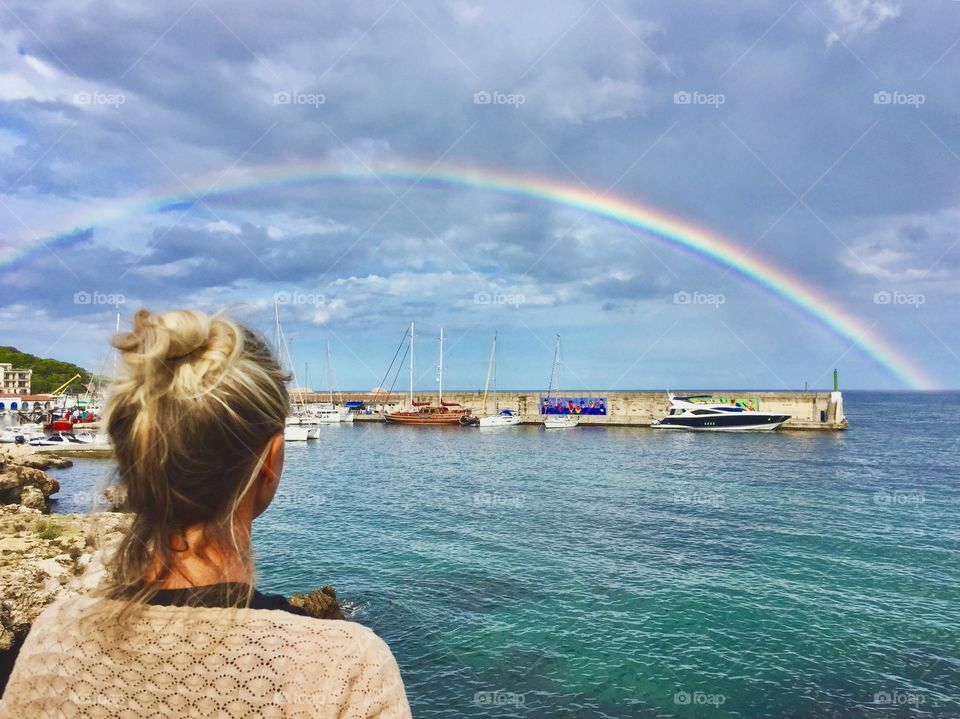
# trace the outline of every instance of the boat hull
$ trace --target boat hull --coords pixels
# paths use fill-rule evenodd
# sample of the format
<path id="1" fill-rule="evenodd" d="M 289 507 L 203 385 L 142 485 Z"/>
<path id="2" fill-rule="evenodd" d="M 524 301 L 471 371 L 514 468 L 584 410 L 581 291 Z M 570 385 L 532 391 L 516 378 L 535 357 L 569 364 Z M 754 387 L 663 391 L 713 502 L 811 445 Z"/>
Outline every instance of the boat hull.
<path id="1" fill-rule="evenodd" d="M 789 419 L 789 415 L 766 415 L 759 413 L 751 416 L 741 415 L 694 417 L 668 416 L 654 422 L 651 427 L 655 429 L 676 429 L 696 431 L 724 431 L 731 432 L 754 431 L 772 431 L 777 429 Z"/>
<path id="2" fill-rule="evenodd" d="M 307 426 L 299 425 L 287 425 L 284 429 L 284 441 L 307 441 L 309 437 L 309 429 Z"/>
<path id="3" fill-rule="evenodd" d="M 548 416 L 544 419 L 543 424 L 545 429 L 563 429 L 576 427 L 579 423 L 579 418 L 574 416 L 564 415 L 557 415 L 555 416 Z"/>
<path id="4" fill-rule="evenodd" d="M 494 415 L 479 418 L 476 424 L 480 427 L 503 427 L 516 426 L 522 423 L 519 416 L 512 416 Z"/>
<path id="5" fill-rule="evenodd" d="M 440 413 L 440 412 L 429 413 L 413 412 L 397 412 L 384 414 L 384 418 L 388 423 L 424 426 L 447 425 L 461 425 L 461 418 L 467 414 L 462 411 Z"/>

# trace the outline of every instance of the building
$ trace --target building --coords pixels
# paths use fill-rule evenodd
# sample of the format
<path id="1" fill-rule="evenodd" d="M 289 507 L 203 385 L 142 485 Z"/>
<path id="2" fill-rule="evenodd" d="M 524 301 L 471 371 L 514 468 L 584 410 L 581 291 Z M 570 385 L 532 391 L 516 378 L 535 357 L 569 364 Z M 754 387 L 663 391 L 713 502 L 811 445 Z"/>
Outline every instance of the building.
<path id="1" fill-rule="evenodd" d="M 27 395 L 31 393 L 32 369 L 15 369 L 11 363 L 0 363 L 0 393 L 5 393 Z"/>

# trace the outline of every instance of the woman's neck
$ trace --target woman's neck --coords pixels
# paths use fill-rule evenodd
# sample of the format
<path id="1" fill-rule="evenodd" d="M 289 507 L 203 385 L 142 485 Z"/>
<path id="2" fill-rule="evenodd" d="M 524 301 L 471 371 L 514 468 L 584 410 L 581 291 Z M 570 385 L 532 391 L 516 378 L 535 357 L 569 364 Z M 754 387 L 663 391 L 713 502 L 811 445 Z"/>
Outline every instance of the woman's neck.
<path id="1" fill-rule="evenodd" d="M 249 559 L 250 553 L 249 535 L 242 533 L 237 535 L 238 547 L 226 547 L 221 543 L 208 542 L 203 525 L 196 525 L 186 529 L 183 535 L 171 538 L 170 544 L 175 550 L 172 565 L 166 573 L 156 564 L 148 574 L 149 581 L 160 589 L 179 589 L 225 583 L 240 583 L 251 584 L 253 580 L 252 564 Z"/>

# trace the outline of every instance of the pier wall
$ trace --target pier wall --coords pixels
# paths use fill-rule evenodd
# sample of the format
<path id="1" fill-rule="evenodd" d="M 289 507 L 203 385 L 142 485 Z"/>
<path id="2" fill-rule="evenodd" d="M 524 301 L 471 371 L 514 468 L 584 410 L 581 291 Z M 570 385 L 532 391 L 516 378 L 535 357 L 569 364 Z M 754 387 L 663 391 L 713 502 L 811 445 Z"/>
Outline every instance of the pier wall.
<path id="1" fill-rule="evenodd" d="M 678 390 L 673 392 L 675 396 L 706 395 L 728 398 L 756 398 L 759 402 L 758 410 L 779 414 L 790 414 L 790 418 L 781 429 L 810 430 L 841 430 L 847 428 L 841 393 L 821 391 Z M 580 425 L 629 426 L 647 426 L 667 413 L 669 406 L 667 391 L 577 391 L 563 394 L 571 396 L 606 397 L 607 415 L 580 415 Z M 499 409 L 509 409 L 520 415 L 524 423 L 538 423 L 543 420 L 539 410 L 541 398 L 546 393 L 539 391 L 501 392 L 497 395 Z M 488 396 L 486 406 L 482 406 L 482 392 L 453 392 L 444 392 L 444 402 L 457 402 L 477 415 L 494 413 L 494 399 Z M 438 396 L 434 393 L 415 393 L 415 401 L 435 403 Z"/>

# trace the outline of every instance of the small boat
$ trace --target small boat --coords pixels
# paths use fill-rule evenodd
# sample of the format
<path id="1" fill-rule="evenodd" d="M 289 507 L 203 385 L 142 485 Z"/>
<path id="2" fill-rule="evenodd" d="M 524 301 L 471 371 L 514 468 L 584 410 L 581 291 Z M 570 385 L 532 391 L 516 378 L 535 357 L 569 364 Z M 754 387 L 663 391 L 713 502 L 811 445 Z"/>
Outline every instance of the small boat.
<path id="1" fill-rule="evenodd" d="M 321 424 L 353 423 L 354 416 L 348 407 L 344 406 L 342 395 L 340 395 L 340 406 L 334 404 L 334 386 L 332 362 L 332 353 L 328 339 L 326 347 L 327 380 L 329 396 L 329 401 L 315 407 L 315 416 Z"/>
<path id="2" fill-rule="evenodd" d="M 300 418 L 295 416 L 287 418 L 284 430 L 284 441 L 306 441 L 309 439 L 310 429 L 309 425 L 301 424 Z"/>
<path id="3" fill-rule="evenodd" d="M 557 382 L 557 393 L 559 397 L 559 390 L 561 363 L 561 343 L 559 333 L 556 337 L 555 353 L 548 392 L 543 423 L 544 429 L 563 429 L 576 427 L 580 423 L 578 414 L 568 413 L 551 406 L 550 400 L 553 393 L 554 378 Z"/>
<path id="4" fill-rule="evenodd" d="M 480 428 L 489 427 L 500 427 L 515 426 L 521 424 L 521 418 L 508 409 L 504 409 L 495 415 L 490 415 L 478 418 L 476 423 Z"/>
<path id="5" fill-rule="evenodd" d="M 698 431 L 770 431 L 778 428 L 789 419 L 791 415 L 764 413 L 734 402 L 730 404 L 696 400 L 710 400 L 714 398 L 706 396 L 675 397 L 669 393 L 671 408 L 666 416 L 654 421 L 650 427 L 658 429 L 682 429 Z"/>
<path id="6" fill-rule="evenodd" d="M 284 430 L 284 441 L 302 441 L 319 438 L 319 423 L 306 416 L 304 398 L 299 395 L 291 404 L 290 413 L 286 419 Z M 277 358 L 282 367 L 290 366 L 290 378 L 296 383 L 296 378 L 293 369 L 293 360 L 290 350 L 285 341 L 280 321 L 279 308 L 279 302 L 275 299 L 275 325 Z"/>
<path id="7" fill-rule="evenodd" d="M 494 414 L 477 417 L 471 417 L 463 422 L 465 424 L 469 423 L 481 427 L 502 427 L 515 426 L 521 424 L 521 418 L 508 409 L 499 410 L 497 387 L 497 333 L 495 332 L 490 356 L 482 401 L 482 407 L 486 410 L 486 403 L 492 374 L 493 382 Z"/>
<path id="8" fill-rule="evenodd" d="M 411 409 L 403 411 L 387 412 L 382 415 L 388 423 L 424 426 L 449 425 L 463 425 L 471 422 L 471 410 L 462 408 L 458 403 L 443 402 L 442 396 L 443 364 L 443 346 L 444 334 L 442 326 L 440 333 L 440 361 L 438 374 L 439 388 L 438 405 L 432 405 L 427 402 L 417 402 L 413 400 L 413 364 L 414 326 L 412 322 L 409 332 L 410 388 L 409 392 Z"/>
<path id="9" fill-rule="evenodd" d="M 557 429 L 572 428 L 579 425 L 579 416 L 569 414 L 563 415 L 548 415 L 544 418 L 543 423 L 545 429 Z"/>

